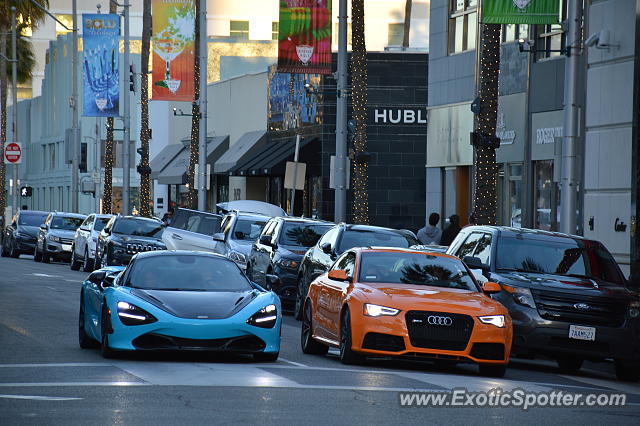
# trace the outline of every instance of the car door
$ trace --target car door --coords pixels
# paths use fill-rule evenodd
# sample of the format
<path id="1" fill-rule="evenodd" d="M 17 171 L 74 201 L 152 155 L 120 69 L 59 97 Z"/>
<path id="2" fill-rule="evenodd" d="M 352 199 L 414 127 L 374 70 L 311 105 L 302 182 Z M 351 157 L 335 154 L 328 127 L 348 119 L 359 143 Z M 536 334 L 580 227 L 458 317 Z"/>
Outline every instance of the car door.
<path id="1" fill-rule="evenodd" d="M 213 234 L 219 232 L 220 221 L 220 216 L 214 214 L 203 212 L 183 209 L 179 209 L 171 225 L 167 227 L 163 235 L 163 240 L 168 248 L 178 250 L 189 250 L 213 252 L 215 244 L 212 238 Z"/>
<path id="2" fill-rule="evenodd" d="M 44 244 L 46 237 L 46 233 L 51 221 L 52 215 L 53 214 L 49 214 L 42 225 L 41 225 L 39 230 L 38 231 L 37 243 L 36 243 L 38 248 L 40 252 L 44 251 Z"/>
<path id="3" fill-rule="evenodd" d="M 480 242 L 483 238 L 485 234 L 481 232 L 471 232 L 464 241 L 459 247 L 455 253 L 455 257 L 456 256 L 463 260 L 464 258 L 468 256 L 472 257 L 475 256 L 476 248 Z M 472 269 L 471 271 L 476 279 L 482 282 L 486 282 L 487 281 L 482 274 L 482 270 Z"/>
<path id="4" fill-rule="evenodd" d="M 329 270 L 329 267 L 333 264 L 336 259 L 335 251 L 336 247 L 336 242 L 340 233 L 340 227 L 335 227 L 326 233 L 319 241 L 315 250 L 314 251 L 312 261 L 311 281 Z M 331 248 L 331 252 L 326 254 L 322 247 L 326 244 L 329 244 Z"/>
<path id="5" fill-rule="evenodd" d="M 351 282 L 330 279 L 327 275 L 323 275 L 320 279 L 322 282 L 318 297 L 318 315 L 329 339 L 338 340 L 339 336 L 339 324 L 340 320 L 339 316 L 343 301 L 346 296 L 348 287 Z M 348 276 L 353 277 L 353 273 L 355 269 L 355 253 L 348 251 L 338 258 L 329 270 L 345 270 Z"/>
<path id="6" fill-rule="evenodd" d="M 251 277 L 255 282 L 263 284 L 264 282 L 264 275 L 269 264 L 269 249 L 272 249 L 267 244 L 263 244 L 261 241 L 265 239 L 273 240 L 273 232 L 276 226 L 277 222 L 275 219 L 271 219 L 263 229 L 262 232 L 258 238 L 252 245 L 251 251 L 249 257 Z"/>
<path id="7" fill-rule="evenodd" d="M 95 215 L 89 215 L 77 230 L 75 235 L 74 242 L 74 253 L 77 258 L 81 258 L 84 254 L 85 249 L 87 249 L 87 242 L 91 236 L 91 231 L 95 219 Z"/>

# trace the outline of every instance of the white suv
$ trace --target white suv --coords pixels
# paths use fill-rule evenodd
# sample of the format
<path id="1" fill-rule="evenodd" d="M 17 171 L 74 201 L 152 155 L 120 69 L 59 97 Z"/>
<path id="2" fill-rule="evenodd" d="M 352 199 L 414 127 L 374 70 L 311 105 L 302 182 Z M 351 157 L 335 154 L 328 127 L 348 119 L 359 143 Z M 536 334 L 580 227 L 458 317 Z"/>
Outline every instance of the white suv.
<path id="1" fill-rule="evenodd" d="M 165 231 L 162 235 L 162 239 L 168 250 L 190 250 L 210 252 L 214 252 L 215 242 L 212 238 L 214 234 L 220 232 L 220 225 L 222 220 L 222 216 L 217 214 L 181 208 L 179 208 L 176 212 L 170 224 L 166 227 Z"/>
<path id="2" fill-rule="evenodd" d="M 82 264 L 84 272 L 90 272 L 94 270 L 97 239 L 100 232 L 112 217 L 112 215 L 104 214 L 90 214 L 77 230 L 74 237 L 72 248 L 70 264 L 71 270 L 79 270 Z"/>

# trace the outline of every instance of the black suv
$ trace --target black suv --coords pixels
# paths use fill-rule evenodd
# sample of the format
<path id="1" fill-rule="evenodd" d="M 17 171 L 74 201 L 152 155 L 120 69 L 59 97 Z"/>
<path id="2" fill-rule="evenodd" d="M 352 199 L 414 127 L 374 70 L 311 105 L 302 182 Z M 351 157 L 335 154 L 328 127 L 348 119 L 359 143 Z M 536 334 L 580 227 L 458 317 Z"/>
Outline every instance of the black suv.
<path id="1" fill-rule="evenodd" d="M 529 356 L 544 355 L 555 358 L 563 371 L 574 372 L 579 370 L 584 360 L 614 359 L 617 377 L 621 380 L 637 381 L 640 377 L 640 299 L 637 293 L 627 288 L 628 284 L 615 260 L 601 243 L 576 236 L 537 230 L 488 226 L 471 226 L 463 229 L 449 247 L 447 253 L 462 258 L 471 269 L 481 270 L 486 279 L 501 284 L 503 291 L 492 296 L 510 310 L 514 329 L 512 354 Z"/>
<path id="2" fill-rule="evenodd" d="M 302 308 L 302 302 L 306 299 L 309 287 L 312 281 L 322 274 L 327 272 L 338 256 L 347 250 L 356 247 L 395 247 L 406 248 L 420 244 L 411 231 L 401 230 L 365 225 L 351 225 L 342 223 L 335 226 L 325 233 L 321 239 L 311 248 L 307 252 L 302 260 L 298 274 L 298 282 L 295 306 L 295 317 L 301 320 Z"/>
<path id="3" fill-rule="evenodd" d="M 273 289 L 279 296 L 283 304 L 290 308 L 294 305 L 297 291 L 298 273 L 298 267 L 306 251 L 318 241 L 334 224 L 330 222 L 289 217 L 278 217 L 270 220 L 265 226 L 257 240 L 253 243 L 249 256 L 246 273 L 251 280 L 261 285 L 267 285 L 266 274 L 272 274 L 278 276 L 280 280 Z"/>
<path id="4" fill-rule="evenodd" d="M 1 256 L 10 256 L 16 258 L 23 254 L 33 254 L 35 249 L 39 228 L 44 222 L 49 212 L 24 210 L 18 212 L 14 217 L 9 225 L 4 230 L 0 252 Z"/>
<path id="5" fill-rule="evenodd" d="M 162 240 L 162 236 L 164 229 L 162 222 L 158 220 L 136 216 L 118 216 L 113 217 L 101 231 L 96 246 L 96 267 L 101 268 L 109 266 L 127 265 L 133 256 L 139 252 L 159 250 L 165 250 L 166 247 Z"/>

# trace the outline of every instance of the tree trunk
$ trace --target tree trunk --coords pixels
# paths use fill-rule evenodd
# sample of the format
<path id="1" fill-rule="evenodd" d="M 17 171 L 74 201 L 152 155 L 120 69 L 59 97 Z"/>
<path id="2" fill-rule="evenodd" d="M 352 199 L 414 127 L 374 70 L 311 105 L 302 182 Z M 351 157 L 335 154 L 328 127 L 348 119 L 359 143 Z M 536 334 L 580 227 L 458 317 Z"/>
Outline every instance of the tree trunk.
<path id="1" fill-rule="evenodd" d="M 105 145 L 104 174 L 104 182 L 102 204 L 102 213 L 107 214 L 113 214 L 112 175 L 114 160 L 114 135 L 113 131 L 114 125 L 114 117 L 107 117 L 107 129 Z M 117 13 L 117 7 L 115 2 L 109 2 L 109 13 Z"/>
<path id="2" fill-rule="evenodd" d="M 406 0 L 405 5 L 404 25 L 403 28 L 403 41 L 402 46 L 405 48 L 409 47 L 410 25 L 411 21 L 412 7 L 412 0 Z"/>
<path id="3" fill-rule="evenodd" d="M 353 118 L 356 125 L 353 148 L 354 152 L 353 171 L 353 189 L 354 193 L 353 216 L 353 223 L 360 224 L 369 224 L 368 207 L 368 159 L 362 154 L 366 152 L 367 144 L 366 124 L 367 116 L 367 56 L 365 37 L 364 0 L 352 0 L 352 49 L 351 66 Z"/>
<path id="4" fill-rule="evenodd" d="M 192 122 L 190 146 L 190 155 L 188 173 L 188 183 L 189 187 L 188 194 L 188 198 L 189 208 L 193 209 L 197 209 L 198 205 L 198 192 L 195 187 L 194 183 L 195 179 L 195 167 L 198 162 L 199 152 L 199 107 L 198 103 L 199 97 L 200 73 L 199 46 L 200 45 L 199 16 L 200 12 L 199 1 L 196 0 L 195 37 L 195 48 L 194 53 L 195 57 L 194 70 L 194 100 L 192 106 Z"/>
<path id="5" fill-rule="evenodd" d="M 0 59 L 0 152 L 4 158 L 4 151 L 7 134 L 7 119 L 6 115 L 8 83 L 7 80 L 7 61 Z M 4 216 L 4 213 L 6 205 L 6 168 L 4 163 L 4 159 L 3 157 L 0 161 L 0 216 Z M 0 26 L 0 52 L 6 52 L 7 38 L 8 29 L 4 27 Z"/>
<path id="6" fill-rule="evenodd" d="M 140 165 L 140 214 L 145 217 L 151 217 L 151 188 L 149 162 L 149 111 L 148 104 L 149 100 L 148 87 L 148 75 L 152 19 L 151 16 L 151 0 L 144 0 L 143 5 L 143 24 L 141 50 L 141 82 L 140 86 L 141 100 L 141 119 L 140 138 L 142 151 Z"/>
<path id="7" fill-rule="evenodd" d="M 498 101 L 498 83 L 500 63 L 500 39 L 501 25 L 497 24 L 480 24 L 481 37 L 480 42 L 479 93 L 481 108 L 476 120 L 476 132 L 487 135 L 495 136 L 496 128 Z M 491 225 L 496 224 L 497 208 L 497 175 L 496 152 L 494 148 L 475 146 L 475 193 L 474 214 L 479 225 Z"/>

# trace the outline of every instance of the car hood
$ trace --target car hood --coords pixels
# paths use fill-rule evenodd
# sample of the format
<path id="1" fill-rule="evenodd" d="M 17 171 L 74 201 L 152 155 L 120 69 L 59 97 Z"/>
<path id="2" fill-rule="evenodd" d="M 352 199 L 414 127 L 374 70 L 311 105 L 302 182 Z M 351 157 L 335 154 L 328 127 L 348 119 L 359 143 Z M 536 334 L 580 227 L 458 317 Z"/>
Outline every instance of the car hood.
<path id="1" fill-rule="evenodd" d="M 506 313 L 506 311 L 499 302 L 493 300 L 481 293 L 472 291 L 420 285 L 381 284 L 373 284 L 361 285 L 361 290 L 369 303 L 378 304 L 406 311 L 415 310 L 458 313 L 472 315 L 486 315 Z"/>
<path id="2" fill-rule="evenodd" d="M 625 287 L 617 286 L 602 280 L 587 278 L 527 272 L 502 272 L 498 273 L 492 273 L 491 280 L 509 285 L 534 289 L 543 290 L 573 293 L 585 295 L 617 297 L 626 298 L 634 297 L 635 293 Z"/>
<path id="3" fill-rule="evenodd" d="M 240 292 L 216 292 L 152 290 L 132 289 L 131 294 L 176 317 L 192 319 L 222 319 L 227 318 L 235 314 L 241 310 L 255 298 L 258 293 L 257 290 L 251 290 Z"/>
<path id="4" fill-rule="evenodd" d="M 295 246 L 279 246 L 278 251 L 280 256 L 288 259 L 299 260 L 304 256 L 308 249 L 303 247 Z"/>
<path id="5" fill-rule="evenodd" d="M 48 235 L 49 236 L 55 236 L 63 238 L 73 239 L 75 236 L 75 230 L 71 231 L 72 230 L 65 230 L 58 229 L 54 230 L 49 230 Z"/>
<path id="6" fill-rule="evenodd" d="M 18 225 L 17 230 L 18 232 L 23 233 L 30 236 L 31 237 L 36 238 L 40 228 L 37 226 L 32 226 Z"/>
<path id="7" fill-rule="evenodd" d="M 134 243 L 141 244 L 151 244 L 162 243 L 162 238 L 156 238 L 139 236 L 117 235 L 116 238 L 120 239 L 123 243 L 128 244 Z"/>
<path id="8" fill-rule="evenodd" d="M 239 240 L 229 239 L 228 242 L 229 251 L 234 251 L 239 252 L 247 256 L 250 254 L 253 241 L 249 240 Z"/>

